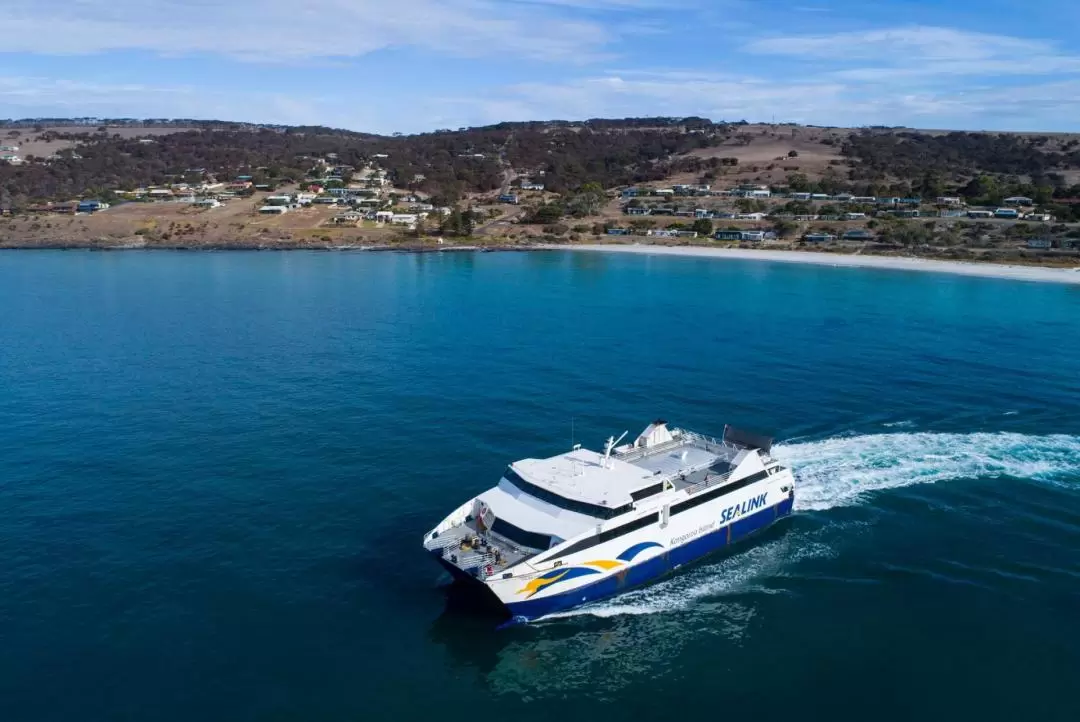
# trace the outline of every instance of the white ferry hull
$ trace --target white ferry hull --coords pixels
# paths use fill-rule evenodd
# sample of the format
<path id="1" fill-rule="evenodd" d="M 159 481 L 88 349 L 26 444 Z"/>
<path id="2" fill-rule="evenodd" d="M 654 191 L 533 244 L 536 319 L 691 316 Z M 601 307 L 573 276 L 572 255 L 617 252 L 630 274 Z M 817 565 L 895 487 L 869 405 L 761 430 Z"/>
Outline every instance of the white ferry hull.
<path id="1" fill-rule="evenodd" d="M 652 581 L 763 530 L 792 513 L 795 490 L 794 474 L 768 454 L 773 440 L 726 427 L 722 440 L 668 427 L 663 420 L 650 424 L 634 443 L 619 448 L 616 439 L 609 439 L 603 455 L 575 446 L 572 451 L 544 459 L 524 459 L 509 465 L 498 485 L 460 506 L 425 536 L 424 546 L 453 576 L 518 621 L 532 620 L 625 592 Z"/>
<path id="2" fill-rule="evenodd" d="M 543 580 L 542 592 L 531 594 L 523 590 L 531 580 L 513 579 L 489 579 L 484 582 L 516 621 L 525 622 L 614 596 L 654 581 L 684 566 L 764 530 L 792 513 L 794 498 L 793 492 L 782 497 L 777 503 L 760 509 L 675 546 L 666 547 L 656 542 L 636 542 L 614 558 L 629 557 L 624 564 L 607 569 L 584 563 L 563 566 L 531 578 Z"/>

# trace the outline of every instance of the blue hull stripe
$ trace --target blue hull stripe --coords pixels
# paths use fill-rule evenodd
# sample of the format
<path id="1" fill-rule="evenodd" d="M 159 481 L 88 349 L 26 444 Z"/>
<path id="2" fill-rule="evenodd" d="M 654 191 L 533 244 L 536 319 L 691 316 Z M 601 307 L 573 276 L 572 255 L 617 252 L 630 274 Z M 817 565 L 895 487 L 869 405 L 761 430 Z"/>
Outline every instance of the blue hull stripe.
<path id="1" fill-rule="evenodd" d="M 710 533 L 596 582 L 559 595 L 505 604 L 513 617 L 533 619 L 606 598 L 626 591 L 633 587 L 645 584 L 667 574 L 674 568 L 694 561 L 712 552 L 766 528 L 778 520 L 792 514 L 793 496 L 778 504 L 761 510 Z"/>

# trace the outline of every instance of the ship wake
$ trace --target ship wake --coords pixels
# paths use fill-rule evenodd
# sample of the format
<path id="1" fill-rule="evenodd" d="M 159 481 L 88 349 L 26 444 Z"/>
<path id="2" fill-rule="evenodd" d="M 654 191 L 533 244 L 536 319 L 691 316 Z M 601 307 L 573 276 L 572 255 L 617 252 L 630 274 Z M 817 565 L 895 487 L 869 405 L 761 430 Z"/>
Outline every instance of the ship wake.
<path id="1" fill-rule="evenodd" d="M 818 441 L 781 443 L 773 447 L 773 454 L 794 470 L 797 478 L 796 512 L 821 512 L 835 508 L 870 503 L 879 494 L 909 486 L 967 479 L 1020 478 L 1080 488 L 1080 437 L 1065 435 L 1028 435 L 1012 433 L 955 434 L 915 432 L 841 436 Z M 810 530 L 798 529 L 729 557 L 682 572 L 664 582 L 550 617 L 554 619 L 587 615 L 599 617 L 650 614 L 690 608 L 727 595 L 756 592 L 775 593 L 765 582 L 783 575 L 794 565 L 806 560 L 831 557 L 835 553 L 829 543 L 852 521 L 840 521 Z"/>

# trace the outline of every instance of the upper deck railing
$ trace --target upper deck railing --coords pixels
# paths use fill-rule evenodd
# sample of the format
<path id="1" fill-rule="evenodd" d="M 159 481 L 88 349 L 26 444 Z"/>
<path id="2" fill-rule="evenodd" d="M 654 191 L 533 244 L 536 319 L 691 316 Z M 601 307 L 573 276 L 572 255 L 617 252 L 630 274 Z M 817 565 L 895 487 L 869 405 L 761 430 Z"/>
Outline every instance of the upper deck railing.
<path id="1" fill-rule="evenodd" d="M 662 444 L 645 448 L 634 447 L 621 452 L 617 452 L 613 455 L 619 460 L 629 462 L 689 445 L 697 446 L 717 455 L 722 458 L 729 460 L 744 448 L 727 441 L 686 430 L 673 428 L 671 431 L 673 439 Z"/>

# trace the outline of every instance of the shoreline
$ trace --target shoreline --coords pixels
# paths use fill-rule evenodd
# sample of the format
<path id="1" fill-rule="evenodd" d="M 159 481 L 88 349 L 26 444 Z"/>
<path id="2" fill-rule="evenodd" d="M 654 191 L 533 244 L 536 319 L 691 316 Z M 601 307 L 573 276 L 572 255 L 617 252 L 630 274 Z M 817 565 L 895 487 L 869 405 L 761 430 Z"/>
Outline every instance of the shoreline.
<path id="1" fill-rule="evenodd" d="M 580 252 L 603 252 L 683 257 L 792 263 L 838 267 L 940 273 L 997 279 L 1070 284 L 1080 285 L 1080 268 L 1073 269 L 931 259 L 915 257 L 843 254 L 808 251 L 718 248 L 695 246 L 669 246 L 642 244 L 627 245 L 599 244 L 561 245 L 551 244 L 538 247 L 549 250 L 568 250 Z"/>
<path id="2" fill-rule="evenodd" d="M 135 251 L 210 252 L 290 252 L 295 251 L 367 253 L 465 253 L 559 251 L 613 253 L 803 264 L 850 268 L 941 273 L 974 277 L 1080 285 L 1080 269 L 1030 265 L 1012 265 L 989 262 L 947 260 L 908 256 L 845 254 L 816 251 L 729 248 L 684 245 L 678 246 L 654 244 L 564 244 L 550 243 L 505 245 L 501 244 L 436 245 L 420 243 L 402 243 L 361 245 L 300 242 L 234 242 L 152 244 L 140 243 L 109 245 L 63 242 L 53 242 L 0 245 L 0 251 L 76 251 L 101 253 Z"/>

